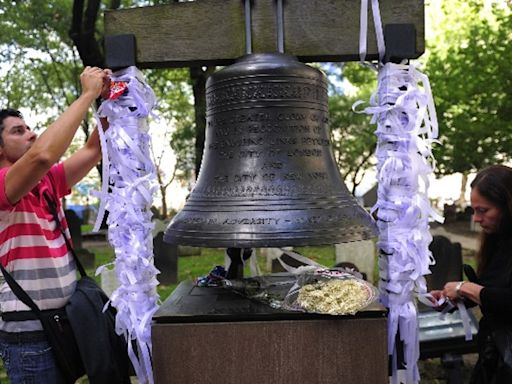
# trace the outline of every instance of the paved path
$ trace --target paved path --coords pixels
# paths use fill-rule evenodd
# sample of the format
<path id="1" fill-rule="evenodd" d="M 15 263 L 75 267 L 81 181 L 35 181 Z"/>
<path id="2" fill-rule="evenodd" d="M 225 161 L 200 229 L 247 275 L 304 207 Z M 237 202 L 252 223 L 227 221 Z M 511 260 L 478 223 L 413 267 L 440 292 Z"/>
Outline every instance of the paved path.
<path id="1" fill-rule="evenodd" d="M 463 248 L 476 251 L 478 248 L 478 232 L 475 232 L 473 236 L 467 236 L 446 231 L 446 229 L 441 226 L 436 227 L 431 229 L 432 235 L 440 235 L 444 236 L 448 238 L 453 242 L 459 242 Z"/>

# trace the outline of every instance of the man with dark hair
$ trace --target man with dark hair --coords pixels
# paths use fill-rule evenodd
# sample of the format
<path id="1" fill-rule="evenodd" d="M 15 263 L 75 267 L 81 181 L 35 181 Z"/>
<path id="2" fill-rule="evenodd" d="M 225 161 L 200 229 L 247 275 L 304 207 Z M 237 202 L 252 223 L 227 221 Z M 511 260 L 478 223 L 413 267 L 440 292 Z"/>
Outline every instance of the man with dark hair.
<path id="1" fill-rule="evenodd" d="M 57 205 L 58 215 L 67 237 L 71 238 L 60 202 L 61 198 L 70 192 L 70 188 L 84 177 L 100 160 L 101 153 L 97 128 L 90 136 L 85 145 L 62 163 L 57 163 L 68 147 L 92 103 L 104 92 L 108 92 L 110 71 L 94 67 L 86 67 L 80 77 L 82 88 L 81 95 L 38 137 L 26 124 L 20 112 L 13 109 L 0 110 L 0 262 L 36 303 L 41 310 L 61 308 L 66 305 L 76 286 L 76 265 L 63 236 L 51 214 L 45 196 L 49 196 Z M 7 284 L 0 285 L 0 305 L 2 316 L 0 323 L 0 353 L 12 384 L 31 382 L 54 384 L 64 382 L 43 331 L 39 320 L 9 321 L 3 318 L 4 314 L 30 310 L 13 293 Z M 107 122 L 101 121 L 105 128 Z"/>
<path id="2" fill-rule="evenodd" d="M 18 111 L 13 109 L 7 108 L 9 109 L 4 109 L 0 110 L 0 146 L 3 146 L 3 142 L 2 133 L 5 126 L 4 124 L 4 120 L 9 116 L 18 118 L 23 119 L 22 113 Z"/>

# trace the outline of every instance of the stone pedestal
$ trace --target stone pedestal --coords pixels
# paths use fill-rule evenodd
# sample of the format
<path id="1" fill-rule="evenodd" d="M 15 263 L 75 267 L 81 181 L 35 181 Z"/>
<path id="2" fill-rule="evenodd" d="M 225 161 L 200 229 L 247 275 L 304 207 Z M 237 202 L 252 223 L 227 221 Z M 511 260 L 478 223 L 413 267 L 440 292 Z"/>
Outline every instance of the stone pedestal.
<path id="1" fill-rule="evenodd" d="M 384 308 L 378 304 L 353 316 L 332 316 L 280 311 L 262 308 L 260 314 L 254 305 L 238 297 L 216 292 L 210 294 L 203 288 L 192 287 L 191 283 L 182 283 L 163 305 L 155 315 L 152 331 L 154 379 L 156 384 L 192 383 L 197 384 L 251 384 L 256 383 L 295 384 L 299 383 L 346 384 L 384 383 L 388 382 L 387 323 Z M 204 300 L 199 299 L 204 292 Z"/>

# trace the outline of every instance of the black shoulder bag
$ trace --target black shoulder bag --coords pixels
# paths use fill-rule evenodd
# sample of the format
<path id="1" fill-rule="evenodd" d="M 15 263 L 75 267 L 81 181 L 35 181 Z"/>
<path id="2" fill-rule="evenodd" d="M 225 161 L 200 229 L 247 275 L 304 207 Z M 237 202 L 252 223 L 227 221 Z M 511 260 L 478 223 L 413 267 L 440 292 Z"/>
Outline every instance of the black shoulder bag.
<path id="1" fill-rule="evenodd" d="M 65 240 L 67 247 L 72 254 L 81 277 L 77 284 L 76 288 L 67 305 L 63 308 L 41 311 L 30 297 L 0 263 L 6 281 L 13 292 L 31 311 L 10 312 L 2 314 L 2 320 L 7 321 L 18 321 L 39 319 L 54 353 L 57 362 L 67 382 L 73 383 L 86 373 L 91 384 L 130 383 L 129 373 L 132 368 L 128 356 L 127 341 L 115 332 L 115 309 L 109 304 L 104 312 L 105 304 L 109 301 L 108 297 L 92 278 L 88 276 L 64 232 L 57 214 L 56 204 L 48 195 L 44 194 L 51 213 Z"/>

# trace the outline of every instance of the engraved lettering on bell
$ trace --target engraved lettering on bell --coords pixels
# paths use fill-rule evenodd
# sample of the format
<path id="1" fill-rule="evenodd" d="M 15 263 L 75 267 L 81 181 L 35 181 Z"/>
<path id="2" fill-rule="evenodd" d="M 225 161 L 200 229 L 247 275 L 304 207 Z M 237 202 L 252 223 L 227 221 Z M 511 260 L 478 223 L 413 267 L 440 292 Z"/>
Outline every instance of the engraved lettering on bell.
<path id="1" fill-rule="evenodd" d="M 291 100 L 312 99 L 327 102 L 327 95 L 322 92 L 313 85 L 277 81 L 273 82 L 250 82 L 250 86 L 243 83 L 234 83 L 228 86 L 221 87 L 215 92 L 207 93 L 207 104 L 210 106 L 223 105 L 238 101 L 259 99 L 260 100 L 282 100 L 287 99 Z M 308 79 L 298 79 L 299 81 Z"/>
<path id="2" fill-rule="evenodd" d="M 204 155 L 196 186 L 190 194 L 183 209 L 175 217 L 165 232 L 164 240 L 171 243 L 211 247 L 273 247 L 330 244 L 367 239 L 376 236 L 377 230 L 372 218 L 356 201 L 344 185 L 333 156 L 328 126 L 327 85 L 324 75 L 320 71 L 299 62 L 295 58 L 282 54 L 254 54 L 245 56 L 234 64 L 212 75 L 206 84 L 207 110 L 207 125 Z"/>

